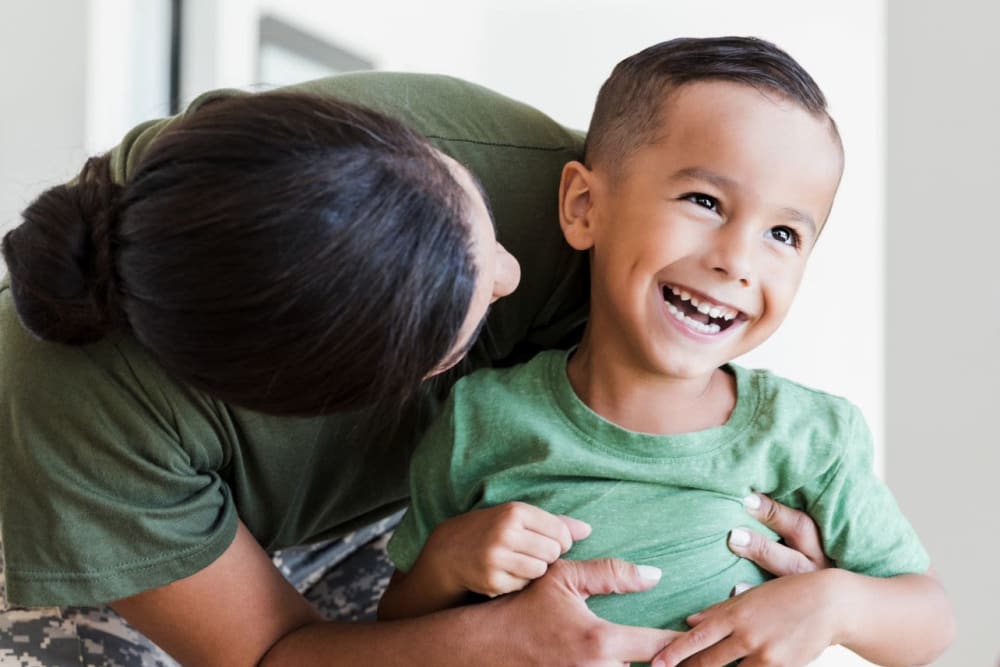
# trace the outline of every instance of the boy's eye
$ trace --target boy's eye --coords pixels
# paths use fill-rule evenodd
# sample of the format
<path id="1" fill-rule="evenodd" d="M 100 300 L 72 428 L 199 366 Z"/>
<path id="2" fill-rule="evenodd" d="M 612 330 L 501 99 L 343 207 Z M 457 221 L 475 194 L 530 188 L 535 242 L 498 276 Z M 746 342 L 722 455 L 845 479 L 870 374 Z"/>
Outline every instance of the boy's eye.
<path id="1" fill-rule="evenodd" d="M 780 243 L 797 248 L 800 246 L 800 235 L 793 229 L 786 226 L 777 226 L 769 230 L 770 236 Z"/>
<path id="2" fill-rule="evenodd" d="M 701 207 L 705 208 L 714 212 L 718 212 L 719 208 L 719 203 L 717 199 L 711 196 L 700 193 L 690 193 L 682 196 L 682 199 L 689 201 Z"/>

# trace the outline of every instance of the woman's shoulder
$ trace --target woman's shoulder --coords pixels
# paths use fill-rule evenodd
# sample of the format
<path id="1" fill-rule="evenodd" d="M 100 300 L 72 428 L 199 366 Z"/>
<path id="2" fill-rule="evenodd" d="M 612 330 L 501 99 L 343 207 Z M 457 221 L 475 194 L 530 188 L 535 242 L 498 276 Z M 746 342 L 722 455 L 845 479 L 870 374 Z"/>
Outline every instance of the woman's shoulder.
<path id="1" fill-rule="evenodd" d="M 337 96 L 400 118 L 432 139 L 442 141 L 476 142 L 486 147 L 495 146 L 521 147 L 553 151 L 564 150 L 577 151 L 582 148 L 583 133 L 567 129 L 536 108 L 481 85 L 451 76 L 425 73 L 373 71 L 337 75 L 295 85 L 288 89 L 323 95 Z"/>
<path id="2" fill-rule="evenodd" d="M 126 333 L 115 333 L 97 342 L 78 346 L 43 341 L 32 335 L 19 321 L 8 282 L 0 285 L 0 405 L 5 412 L 27 428 L 48 416 L 56 416 L 68 423 L 87 420 L 110 431 L 122 431 L 138 426 L 170 436 L 176 434 L 181 423 L 188 429 L 197 423 L 216 420 L 218 410 L 217 402 L 173 379 L 132 336 Z"/>

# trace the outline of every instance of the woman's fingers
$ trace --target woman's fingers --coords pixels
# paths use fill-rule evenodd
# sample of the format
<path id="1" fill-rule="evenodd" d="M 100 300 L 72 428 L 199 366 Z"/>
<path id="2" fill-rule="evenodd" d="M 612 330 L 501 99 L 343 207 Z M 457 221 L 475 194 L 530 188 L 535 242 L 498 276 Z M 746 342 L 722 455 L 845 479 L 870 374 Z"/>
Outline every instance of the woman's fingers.
<path id="1" fill-rule="evenodd" d="M 576 595 L 584 599 L 592 595 L 601 595 L 644 591 L 657 585 L 662 572 L 657 568 L 650 566 L 636 565 L 617 559 L 598 559 L 586 561 L 559 560 L 550 568 L 551 578 L 559 581 Z"/>
<path id="2" fill-rule="evenodd" d="M 730 633 L 729 629 L 718 623 L 714 624 L 707 623 L 702 627 L 697 627 L 679 636 L 655 656 L 651 664 L 652 667 L 677 667 L 683 660 L 685 665 L 694 664 L 710 664 L 696 662 L 699 658 L 698 654 L 715 646 L 724 640 Z M 724 665 L 732 660 L 727 660 L 722 662 L 712 663 L 714 665 Z M 742 657 L 736 654 L 732 659 Z"/>
<path id="3" fill-rule="evenodd" d="M 814 571 L 820 567 L 802 553 L 782 544 L 773 541 L 744 527 L 740 527 L 732 530 L 729 535 L 728 544 L 731 551 L 738 556 L 749 559 L 768 572 L 780 577 L 788 575 Z"/>
<path id="4" fill-rule="evenodd" d="M 582 612 L 586 620 L 580 640 L 564 643 L 560 649 L 562 658 L 556 662 L 592 665 L 620 665 L 631 662 L 646 662 L 663 647 L 683 634 L 666 630 L 618 625 L 596 618 L 580 601 L 590 596 L 643 591 L 655 586 L 659 579 L 660 572 L 657 568 L 636 565 L 616 559 L 602 559 L 587 561 L 558 560 L 544 577 L 532 583 L 525 592 L 513 597 L 512 601 L 516 603 L 541 594 L 554 594 L 558 599 L 568 597 L 579 605 L 568 618 L 565 610 L 561 613 L 553 611 L 557 605 L 544 605 L 545 622 L 554 623 L 561 627 L 571 621 L 577 612 Z M 587 660 L 568 659 L 566 655 L 581 651 L 589 656 Z"/>
<path id="5" fill-rule="evenodd" d="M 776 532 L 787 545 L 804 556 L 808 560 L 815 564 L 814 569 L 829 567 L 830 563 L 823 549 L 821 535 L 817 525 L 808 514 L 794 509 L 775 501 L 764 494 L 755 493 L 744 498 L 743 504 L 747 511 L 759 521 Z"/>
<path id="6" fill-rule="evenodd" d="M 746 655 L 747 651 L 739 642 L 730 637 L 719 642 L 687 658 L 683 663 L 684 667 L 716 667 L 733 663 Z M 663 665 L 670 667 L 677 664 L 669 654 L 669 646 L 653 661 L 652 667 L 659 667 Z M 658 663 L 656 659 L 662 659 L 663 663 Z"/>

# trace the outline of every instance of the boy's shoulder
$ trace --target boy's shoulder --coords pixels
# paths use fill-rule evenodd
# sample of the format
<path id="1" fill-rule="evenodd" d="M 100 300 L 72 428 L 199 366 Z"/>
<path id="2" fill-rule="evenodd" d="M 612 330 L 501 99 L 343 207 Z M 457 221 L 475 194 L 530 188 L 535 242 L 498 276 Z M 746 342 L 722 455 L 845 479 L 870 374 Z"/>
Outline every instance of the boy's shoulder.
<path id="1" fill-rule="evenodd" d="M 556 373 L 561 369 L 565 371 L 567 352 L 563 350 L 547 350 L 538 353 L 528 361 L 507 367 L 479 369 L 457 381 L 453 389 L 454 393 L 481 393 L 485 391 L 505 392 L 539 388 L 552 382 Z"/>
<path id="2" fill-rule="evenodd" d="M 808 386 L 797 381 L 778 375 L 767 369 L 756 369 L 746 368 L 733 364 L 728 364 L 737 377 L 743 376 L 747 377 L 747 382 L 761 399 L 785 399 L 797 401 L 808 407 L 825 406 L 840 410 L 848 410 L 854 407 L 850 400 L 843 396 Z"/>
<path id="3" fill-rule="evenodd" d="M 760 423 L 778 422 L 789 426 L 813 429 L 820 425 L 824 425 L 835 434 L 855 428 L 857 422 L 865 422 L 858 407 L 845 397 L 805 385 L 801 383 L 778 375 L 766 369 L 748 369 L 729 364 L 739 381 L 739 386 L 744 387 L 751 393 L 757 416 L 754 420 Z"/>

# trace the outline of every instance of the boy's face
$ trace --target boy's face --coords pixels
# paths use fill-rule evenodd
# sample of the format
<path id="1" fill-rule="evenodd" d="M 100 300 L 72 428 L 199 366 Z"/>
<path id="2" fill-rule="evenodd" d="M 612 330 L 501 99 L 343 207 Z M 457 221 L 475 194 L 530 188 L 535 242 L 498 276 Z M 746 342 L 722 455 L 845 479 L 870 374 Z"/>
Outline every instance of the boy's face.
<path id="1" fill-rule="evenodd" d="M 679 378 L 699 377 L 766 341 L 785 318 L 801 280 L 806 261 L 831 207 L 842 169 L 841 151 L 826 118 L 815 117 L 795 104 L 744 85 L 726 82 L 697 82 L 674 90 L 660 111 L 660 139 L 629 156 L 615 180 L 607 169 L 579 170 L 585 192 L 574 193 L 570 167 L 564 173 L 562 214 L 566 238 L 577 248 L 592 248 L 592 294 L 590 336 L 595 354 L 613 354 L 628 367 Z"/>

